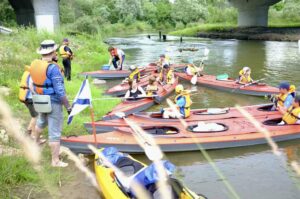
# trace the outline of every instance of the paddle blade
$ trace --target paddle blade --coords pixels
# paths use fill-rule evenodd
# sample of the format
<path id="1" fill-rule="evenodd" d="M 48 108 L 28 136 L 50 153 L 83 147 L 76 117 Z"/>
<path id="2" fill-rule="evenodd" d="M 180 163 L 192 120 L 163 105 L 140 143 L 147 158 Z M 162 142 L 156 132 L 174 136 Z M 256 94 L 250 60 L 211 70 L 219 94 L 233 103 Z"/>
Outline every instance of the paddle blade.
<path id="1" fill-rule="evenodd" d="M 124 112 L 116 112 L 115 115 L 120 118 L 124 118 L 126 116 Z"/>
<path id="2" fill-rule="evenodd" d="M 194 75 L 191 80 L 191 84 L 196 85 L 197 81 L 197 75 Z"/>

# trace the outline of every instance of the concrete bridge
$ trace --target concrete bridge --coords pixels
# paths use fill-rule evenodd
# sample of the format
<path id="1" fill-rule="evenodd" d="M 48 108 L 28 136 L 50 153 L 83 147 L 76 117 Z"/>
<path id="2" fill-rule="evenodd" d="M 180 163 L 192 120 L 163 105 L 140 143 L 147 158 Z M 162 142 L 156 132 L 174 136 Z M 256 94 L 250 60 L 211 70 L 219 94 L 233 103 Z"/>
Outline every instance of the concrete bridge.
<path id="1" fill-rule="evenodd" d="M 17 17 L 17 23 L 20 25 L 24 25 L 26 26 L 31 25 L 35 25 L 38 30 L 45 29 L 51 32 L 57 27 L 59 26 L 59 0 L 8 0 L 14 9 Z M 239 13 L 238 18 L 238 26 L 242 27 L 261 26 L 268 26 L 268 11 L 270 6 L 280 1 L 281 0 L 228 0 L 232 6 L 236 7 Z"/>

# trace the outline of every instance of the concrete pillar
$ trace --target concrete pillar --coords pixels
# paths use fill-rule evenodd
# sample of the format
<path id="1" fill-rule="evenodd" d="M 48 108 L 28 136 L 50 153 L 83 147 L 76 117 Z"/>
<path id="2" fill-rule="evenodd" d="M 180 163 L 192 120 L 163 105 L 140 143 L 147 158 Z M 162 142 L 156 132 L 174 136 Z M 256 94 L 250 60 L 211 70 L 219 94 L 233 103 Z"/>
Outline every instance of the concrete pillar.
<path id="1" fill-rule="evenodd" d="M 59 27 L 59 4 L 58 0 L 32 0 L 35 13 L 35 18 L 36 26 L 38 30 L 46 30 L 50 32 L 53 32 L 55 28 Z"/>
<path id="2" fill-rule="evenodd" d="M 33 27 L 35 24 L 34 9 L 31 2 L 32 1 L 14 0 L 9 0 L 9 2 L 13 8 L 15 12 L 18 25 L 28 26 L 32 25 Z"/>
<path id="3" fill-rule="evenodd" d="M 280 1 L 281 0 L 228 0 L 233 6 L 237 8 L 239 13 L 238 18 L 238 26 L 241 27 L 248 27 L 261 26 L 265 27 L 268 26 L 268 14 L 269 6 L 270 6 Z"/>

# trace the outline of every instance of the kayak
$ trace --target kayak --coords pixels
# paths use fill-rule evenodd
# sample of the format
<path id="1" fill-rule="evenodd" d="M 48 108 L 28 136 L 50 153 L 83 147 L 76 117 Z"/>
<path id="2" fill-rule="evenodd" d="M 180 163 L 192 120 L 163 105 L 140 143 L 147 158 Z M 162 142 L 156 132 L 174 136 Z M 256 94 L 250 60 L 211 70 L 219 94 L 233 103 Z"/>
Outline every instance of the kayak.
<path id="1" fill-rule="evenodd" d="M 123 101 L 118 105 L 110 112 L 104 116 L 103 116 L 102 120 L 109 120 L 116 119 L 119 117 L 115 114 L 122 111 L 125 115 L 125 116 L 142 111 L 147 109 L 154 105 L 156 103 L 160 103 L 170 95 L 174 90 L 178 83 L 178 79 L 177 78 L 173 85 L 167 85 L 161 86 L 163 85 L 158 85 L 158 88 L 157 95 L 153 97 L 147 97 L 138 99 L 128 100 Z"/>
<path id="2" fill-rule="evenodd" d="M 204 75 L 197 78 L 197 82 L 199 85 L 220 90 L 234 93 L 238 93 L 248 95 L 259 96 L 263 96 L 275 94 L 279 94 L 279 89 L 275 87 L 269 86 L 265 84 L 259 84 L 261 83 L 253 84 L 248 86 L 242 87 L 243 85 L 239 84 L 233 79 L 221 80 L 217 80 L 216 76 L 210 75 Z M 179 78 L 189 81 L 191 80 L 193 76 L 188 75 L 185 73 L 177 73 L 179 72 L 175 73 Z"/>
<path id="3" fill-rule="evenodd" d="M 131 72 L 128 70 L 99 70 L 97 71 L 85 72 L 81 73 L 82 76 L 86 76 L 99 79 L 109 80 L 116 79 L 120 79 L 125 78 L 129 76 Z M 144 74 L 150 73 L 156 71 L 156 64 L 154 63 L 150 63 L 148 66 L 140 68 L 141 75 L 146 75 Z"/>
<path id="4" fill-rule="evenodd" d="M 129 89 L 129 84 L 127 83 L 123 83 L 119 84 L 111 88 L 106 91 L 106 94 L 114 96 L 121 96 L 126 94 L 126 93 Z M 146 87 L 149 83 L 149 79 L 150 79 L 152 75 L 149 74 L 141 78 L 139 82 L 138 81 L 138 86 L 142 87 Z M 158 74 L 156 73 L 157 76 Z M 155 77 L 155 74 L 153 74 L 154 75 Z"/>
<path id="5" fill-rule="evenodd" d="M 108 80 L 119 79 L 123 79 L 129 76 L 131 72 L 128 70 L 98 70 L 96 71 L 84 72 L 80 74 L 82 76 L 86 76 L 94 78 Z M 138 67 L 140 68 L 141 75 L 145 75 L 149 73 L 155 72 L 157 71 L 157 67 L 156 63 L 151 63 L 147 66 L 142 67 Z M 171 66 L 177 69 L 181 69 L 185 67 L 187 65 L 185 64 L 172 64 Z"/>
<path id="6" fill-rule="evenodd" d="M 236 108 L 232 107 L 230 108 L 219 108 L 197 109 L 191 110 L 191 116 L 185 119 L 186 122 L 205 121 L 213 120 L 218 119 L 235 118 L 244 117 Z M 178 123 L 178 119 L 166 119 L 162 118 L 162 114 L 158 112 L 139 112 L 128 116 L 128 117 L 142 126 L 150 126 L 154 124 L 165 125 L 170 125 Z M 123 119 L 113 119 L 115 120 L 106 121 L 100 120 L 95 122 L 96 132 L 101 133 L 108 132 L 116 130 L 116 128 L 121 127 L 126 127 L 128 126 Z M 269 111 L 273 104 L 261 104 L 263 105 L 258 105 L 244 106 L 243 108 L 253 116 L 261 116 L 276 115 L 280 116 L 280 113 L 277 111 Z M 85 122 L 84 125 L 88 132 L 92 134 L 92 126 L 91 122 Z"/>
<path id="7" fill-rule="evenodd" d="M 186 130 L 179 122 L 175 125 L 161 125 L 155 124 L 155 126 L 149 127 L 142 127 L 146 132 L 152 134 L 156 142 L 160 147 L 162 151 L 167 152 L 194 151 L 199 150 L 199 143 L 205 149 L 219 149 L 237 147 L 248 146 L 262 144 L 266 144 L 267 142 L 263 134 L 258 131 L 246 118 L 230 118 L 226 119 L 212 120 L 208 122 L 223 128 L 216 130 L 209 130 L 197 131 L 193 130 L 197 122 L 189 123 L 189 126 Z M 144 153 L 143 149 L 138 145 L 132 133 L 130 128 L 124 127 L 112 132 L 99 134 L 96 135 L 98 141 L 97 148 L 111 146 L 117 147 L 119 151 L 131 153 Z M 276 115 L 269 116 L 262 116 L 256 117 L 257 121 L 265 128 L 270 131 L 270 135 L 275 142 L 286 141 L 300 138 L 300 125 L 273 125 L 275 124 L 269 121 L 275 121 L 279 122 L 282 119 Z M 93 135 L 82 135 L 84 136 L 62 138 L 61 143 L 76 153 L 91 153 L 91 152 L 86 145 L 95 143 Z"/>
<path id="8" fill-rule="evenodd" d="M 112 168 L 103 165 L 103 162 L 100 157 L 96 153 L 95 158 L 94 165 L 96 177 L 99 187 L 103 194 L 106 199 L 130 199 L 129 194 L 126 190 L 127 188 L 122 185 L 122 179 L 114 172 Z M 120 161 L 116 162 L 115 166 L 123 172 L 125 176 L 130 177 L 136 175 L 140 172 L 147 167 L 147 165 L 135 159 L 131 156 L 125 153 L 125 157 L 122 157 Z M 174 198 L 185 199 L 204 199 L 207 198 L 203 196 L 199 196 L 193 192 L 185 186 L 178 180 L 175 178 L 171 177 L 169 180 L 171 186 L 174 192 Z M 100 152 L 103 150 L 101 149 L 98 151 Z"/>

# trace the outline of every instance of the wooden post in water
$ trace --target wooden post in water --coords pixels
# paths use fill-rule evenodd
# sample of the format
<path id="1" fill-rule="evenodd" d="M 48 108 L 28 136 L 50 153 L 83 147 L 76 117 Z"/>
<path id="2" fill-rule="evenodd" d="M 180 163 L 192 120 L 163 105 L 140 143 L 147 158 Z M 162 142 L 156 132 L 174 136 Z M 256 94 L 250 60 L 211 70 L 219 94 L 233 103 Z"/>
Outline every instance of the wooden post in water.
<path id="1" fill-rule="evenodd" d="M 161 40 L 162 33 L 163 32 L 159 31 L 159 39 Z"/>
<path id="2" fill-rule="evenodd" d="M 180 43 L 184 42 L 183 41 L 182 35 L 180 38 Z"/>
<path id="3" fill-rule="evenodd" d="M 149 35 L 146 36 L 148 37 L 146 38 L 151 39 L 151 36 Z"/>
<path id="4" fill-rule="evenodd" d="M 167 39 L 167 35 L 163 35 L 163 41 L 166 41 Z"/>

